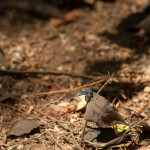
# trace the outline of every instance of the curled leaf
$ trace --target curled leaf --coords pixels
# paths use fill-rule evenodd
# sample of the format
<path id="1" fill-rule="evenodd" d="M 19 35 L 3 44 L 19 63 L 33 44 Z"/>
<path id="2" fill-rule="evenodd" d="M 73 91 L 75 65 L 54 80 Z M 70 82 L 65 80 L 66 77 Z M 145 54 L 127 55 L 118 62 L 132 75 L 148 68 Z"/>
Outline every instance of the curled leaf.
<path id="1" fill-rule="evenodd" d="M 78 111 L 84 109 L 86 107 L 87 103 L 85 100 L 85 95 L 80 96 L 78 97 L 79 99 L 79 103 L 78 103 L 76 111 Z"/>
<path id="2" fill-rule="evenodd" d="M 108 128 L 116 124 L 122 124 L 127 125 L 122 117 L 113 106 L 110 102 L 103 97 L 98 94 L 93 92 L 94 93 L 87 94 L 85 98 L 88 104 L 87 105 L 86 111 L 84 117 L 85 120 L 89 121 L 93 121 L 97 123 L 99 127 L 104 128 Z"/>

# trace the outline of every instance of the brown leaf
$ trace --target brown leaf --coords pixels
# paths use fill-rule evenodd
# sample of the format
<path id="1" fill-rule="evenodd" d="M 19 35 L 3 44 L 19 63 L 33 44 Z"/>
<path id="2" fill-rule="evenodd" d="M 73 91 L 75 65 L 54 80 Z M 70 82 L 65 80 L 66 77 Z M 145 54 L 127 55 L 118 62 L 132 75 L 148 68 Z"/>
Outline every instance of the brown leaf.
<path id="1" fill-rule="evenodd" d="M 51 17 L 50 21 L 54 26 L 58 26 L 65 23 L 65 20 L 62 19 L 52 18 Z"/>
<path id="2" fill-rule="evenodd" d="M 69 12 L 65 15 L 65 19 L 67 22 L 74 21 L 75 20 L 79 13 L 79 11 L 77 10 L 73 10 Z"/>
<path id="3" fill-rule="evenodd" d="M 61 102 L 63 103 L 59 103 L 58 105 L 53 105 L 49 107 L 47 107 L 44 111 L 45 114 L 49 116 L 57 117 L 65 115 L 68 113 L 76 110 L 76 105 L 73 103 L 65 102 Z"/>
<path id="4" fill-rule="evenodd" d="M 23 119 L 19 120 L 13 123 L 10 129 L 7 134 L 7 136 L 16 135 L 14 136 L 19 136 L 30 133 L 33 129 L 37 128 L 42 125 L 45 125 L 45 123 L 31 119 Z"/>
<path id="5" fill-rule="evenodd" d="M 133 107 L 129 106 L 131 107 L 126 107 L 131 110 L 132 110 L 137 114 L 141 115 L 143 117 L 147 118 L 147 114 L 142 111 L 141 113 L 142 108 L 138 107 Z"/>
<path id="6" fill-rule="evenodd" d="M 117 111 L 110 102 L 103 97 L 98 94 L 93 92 L 94 93 L 87 94 L 85 98 L 88 104 L 87 105 L 86 111 L 84 117 L 85 120 L 89 121 L 93 121 L 97 123 L 99 127 L 103 128 L 107 128 L 113 125 L 118 124 L 123 124 L 127 125 L 120 114 Z"/>
<path id="7" fill-rule="evenodd" d="M 79 11 L 77 10 L 73 10 L 69 12 L 65 15 L 65 19 L 63 19 L 51 18 L 50 21 L 54 26 L 57 26 L 67 23 L 74 21 L 77 17 L 79 13 Z"/>
<path id="8" fill-rule="evenodd" d="M 100 148 L 105 148 L 109 146 L 118 144 L 119 143 L 123 140 L 124 140 L 123 135 L 122 135 L 118 137 L 116 135 L 114 132 L 114 130 L 110 128 L 99 128 L 91 127 L 87 126 L 85 130 L 85 133 L 83 139 L 84 137 L 85 142 L 86 142 L 90 145 L 94 145 L 99 147 Z"/>
<path id="9" fill-rule="evenodd" d="M 46 108 L 44 112 L 45 114 L 49 116 L 58 117 L 66 114 L 67 113 L 60 110 L 56 110 L 52 108 Z"/>

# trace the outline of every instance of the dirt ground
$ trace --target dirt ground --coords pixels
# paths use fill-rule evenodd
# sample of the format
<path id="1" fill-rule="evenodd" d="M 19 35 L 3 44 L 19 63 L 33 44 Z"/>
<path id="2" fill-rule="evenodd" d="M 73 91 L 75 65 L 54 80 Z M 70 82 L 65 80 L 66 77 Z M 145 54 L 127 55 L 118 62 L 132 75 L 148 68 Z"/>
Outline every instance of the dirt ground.
<path id="1" fill-rule="evenodd" d="M 83 118 L 85 110 L 80 111 L 76 111 L 77 99 L 72 99 L 60 104 L 47 107 L 46 104 L 50 102 L 76 95 L 82 91 L 92 89 L 96 91 L 105 83 L 105 79 L 109 74 L 114 76 L 112 83 L 104 87 L 100 94 L 113 103 L 125 119 L 129 114 L 121 109 L 121 105 L 125 105 L 128 102 L 132 103 L 132 107 L 128 108 L 131 114 L 138 114 L 139 119 L 150 118 L 150 107 L 149 103 L 150 95 L 150 36 L 142 30 L 137 31 L 125 30 L 120 28 L 122 22 L 131 15 L 135 13 L 141 13 L 149 5 L 148 1 L 143 1 L 140 3 L 130 3 L 128 0 L 124 1 L 118 1 L 112 2 L 96 1 L 92 9 L 88 6 L 77 8 L 78 16 L 72 21 L 55 27 L 51 19 L 43 20 L 30 15 L 24 12 L 20 12 L 16 10 L 12 10 L 1 13 L 0 20 L 0 49 L 5 55 L 0 54 L 0 63 L 1 70 L 9 70 L 11 71 L 0 75 L 0 87 L 5 89 L 7 99 L 1 100 L 0 107 L 0 150 L 6 149 L 9 150 L 32 150 L 61 149 L 65 150 L 74 149 L 95 149 L 93 145 L 84 143 L 80 148 L 79 144 L 84 124 Z M 7 138 L 7 134 L 13 122 L 22 118 L 34 119 L 43 121 L 47 124 L 40 127 L 38 131 L 23 136 Z M 114 148 L 109 146 L 110 149 L 137 149 L 148 146 L 150 143 L 144 140 L 139 140 L 138 142 L 127 144 L 129 142 L 123 142 L 124 145 L 114 144 Z M 34 74 L 12 74 L 13 71 L 37 72 Z M 82 88 L 81 85 L 90 84 L 103 78 L 103 82 Z M 62 128 L 59 122 L 63 122 L 68 130 Z M 47 116 L 55 118 L 55 122 L 47 118 Z M 68 89 L 75 89 L 70 92 L 66 92 Z M 39 72 L 46 72 L 51 71 L 50 73 L 36 73 Z M 48 94 L 43 94 L 43 92 L 52 92 Z M 64 92 L 58 93 L 59 90 Z"/>

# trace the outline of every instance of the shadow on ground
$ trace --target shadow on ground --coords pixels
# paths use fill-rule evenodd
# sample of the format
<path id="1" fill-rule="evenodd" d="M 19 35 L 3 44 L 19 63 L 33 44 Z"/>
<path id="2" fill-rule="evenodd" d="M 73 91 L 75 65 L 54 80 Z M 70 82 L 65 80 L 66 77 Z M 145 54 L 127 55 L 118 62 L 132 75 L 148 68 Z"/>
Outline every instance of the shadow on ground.
<path id="1" fill-rule="evenodd" d="M 107 75 L 109 70 L 110 73 L 114 73 L 121 69 L 121 65 L 125 63 L 126 64 L 131 64 L 131 65 L 135 62 L 141 61 L 141 58 L 143 62 L 143 56 L 144 58 L 146 63 L 147 59 L 147 58 L 150 52 L 149 50 L 150 44 L 150 31 L 149 33 L 150 27 L 150 6 L 149 6 L 142 12 L 144 13 L 137 13 L 129 15 L 128 17 L 122 20 L 120 24 L 116 27 L 117 31 L 117 33 L 114 33 L 114 34 L 107 31 L 103 31 L 105 32 L 99 34 L 98 36 L 101 36 L 106 38 L 110 40 L 111 44 L 116 44 L 122 47 L 124 47 L 129 49 L 132 51 L 132 55 L 126 59 L 116 60 L 117 59 L 107 60 L 102 60 L 91 63 L 88 64 L 89 70 L 91 72 L 98 72 Z M 145 19 L 147 19 L 146 23 L 143 24 L 144 21 L 145 23 Z M 144 32 L 141 32 L 141 30 L 143 31 L 144 29 Z M 149 17 L 149 19 L 146 18 Z M 142 25 L 141 23 L 142 21 Z M 149 29 L 148 27 L 149 25 Z"/>

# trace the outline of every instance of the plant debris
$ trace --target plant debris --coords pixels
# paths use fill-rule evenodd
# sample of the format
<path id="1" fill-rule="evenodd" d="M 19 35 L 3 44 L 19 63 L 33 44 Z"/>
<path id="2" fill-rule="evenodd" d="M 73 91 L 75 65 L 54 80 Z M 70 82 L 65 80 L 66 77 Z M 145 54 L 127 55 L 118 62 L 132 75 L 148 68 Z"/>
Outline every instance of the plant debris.
<path id="1" fill-rule="evenodd" d="M 0 5 L 0 103 L 0 150 L 23 149 L 39 149 L 50 150 L 71 149 L 88 150 L 103 149 L 107 148 L 111 150 L 120 149 L 126 150 L 131 149 L 135 150 L 149 148 L 150 142 L 149 122 L 150 114 L 150 38 L 149 25 L 150 7 L 149 0 L 126 0 L 122 1 L 116 0 L 40 0 L 1 0 Z M 88 91 L 90 88 L 93 92 L 93 95 L 87 95 L 87 102 L 84 97 L 77 99 L 73 97 L 82 91 Z M 25 126 L 25 123 L 12 123 L 16 120 L 23 120 L 37 119 L 33 121 L 24 121 L 30 123 Z M 48 106 L 46 104 L 68 98 L 72 97 L 71 99 Z M 45 121 L 48 126 L 39 127 L 41 120 Z M 23 132 L 22 128 L 27 128 Z M 82 132 L 85 128 L 85 134 Z"/>
<path id="2" fill-rule="evenodd" d="M 87 106 L 86 111 L 84 115 L 84 119 L 87 121 L 93 121 L 97 123 L 99 127 L 104 128 L 108 128 L 116 124 L 122 124 L 127 125 L 127 124 L 124 120 L 122 116 L 118 113 L 110 102 L 103 97 L 98 94 L 93 92 L 94 93 L 87 94 L 85 98 L 85 99 L 87 102 Z"/>
<path id="3" fill-rule="evenodd" d="M 13 123 L 10 129 L 7 134 L 7 138 L 8 137 L 12 135 L 16 136 L 20 136 L 25 134 L 29 134 L 32 130 L 37 128 L 42 125 L 45 125 L 45 123 L 31 119 L 23 119 L 19 120 Z"/>

